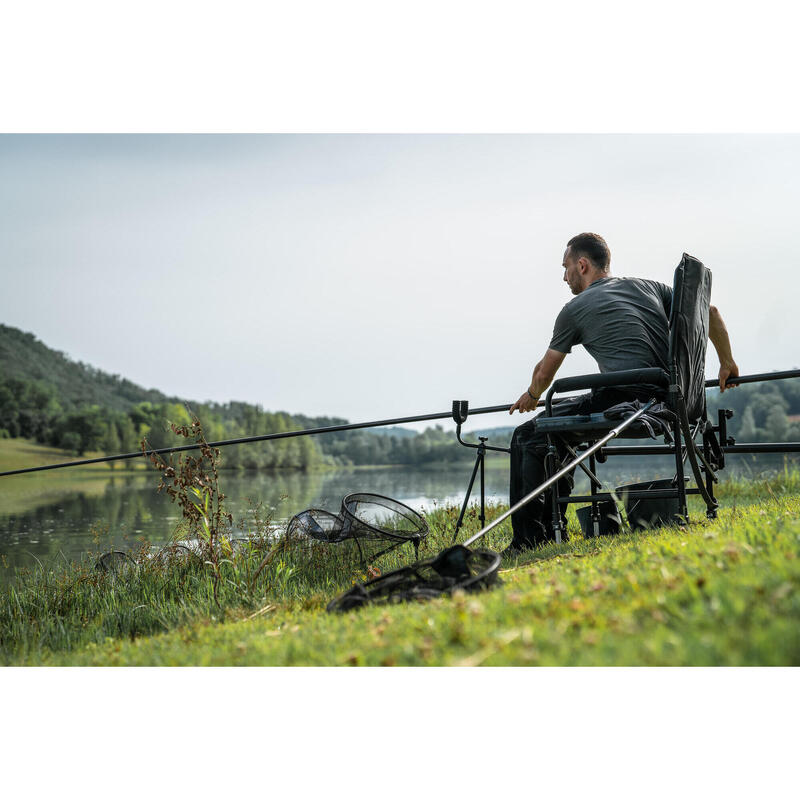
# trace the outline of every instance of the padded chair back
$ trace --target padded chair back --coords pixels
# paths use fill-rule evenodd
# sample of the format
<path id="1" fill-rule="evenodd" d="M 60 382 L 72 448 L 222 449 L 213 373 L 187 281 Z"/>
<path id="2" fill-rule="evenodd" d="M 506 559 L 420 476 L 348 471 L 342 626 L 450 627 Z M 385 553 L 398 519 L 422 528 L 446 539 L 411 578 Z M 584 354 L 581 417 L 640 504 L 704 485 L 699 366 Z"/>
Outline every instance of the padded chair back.
<path id="1" fill-rule="evenodd" d="M 685 400 L 689 421 L 706 418 L 705 373 L 705 363 L 709 326 L 709 314 L 712 279 L 711 272 L 697 259 L 685 253 L 675 272 L 670 320 L 669 361 L 676 366 L 678 384 L 681 388 Z"/>

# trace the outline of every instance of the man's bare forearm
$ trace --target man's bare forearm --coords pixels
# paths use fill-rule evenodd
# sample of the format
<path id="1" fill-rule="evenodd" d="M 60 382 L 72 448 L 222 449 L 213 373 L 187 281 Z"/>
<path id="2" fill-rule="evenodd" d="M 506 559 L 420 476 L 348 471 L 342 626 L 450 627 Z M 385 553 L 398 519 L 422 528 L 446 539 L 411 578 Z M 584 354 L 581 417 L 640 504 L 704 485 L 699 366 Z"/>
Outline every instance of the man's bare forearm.
<path id="1" fill-rule="evenodd" d="M 533 373 L 531 382 L 528 391 L 533 395 L 538 398 L 542 396 L 552 382 L 554 376 L 545 372 L 543 368 L 543 362 L 540 361 L 535 367 Z"/>
<path id="2" fill-rule="evenodd" d="M 718 310 L 715 306 L 711 306 L 709 314 L 709 337 L 715 347 L 720 361 L 719 380 L 719 385 L 721 393 L 737 384 L 734 383 L 728 384 L 728 380 L 739 376 L 739 369 L 733 358 L 731 344 L 726 327 Z"/>
<path id="3" fill-rule="evenodd" d="M 726 366 L 735 364 L 732 354 L 732 349 L 727 329 L 721 316 L 718 310 L 715 306 L 711 306 L 709 316 L 709 338 L 714 346 L 720 361 L 721 366 Z"/>
<path id="4" fill-rule="evenodd" d="M 518 410 L 522 413 L 535 410 L 538 399 L 548 388 L 565 357 L 564 353 L 548 348 L 543 358 L 535 366 L 529 387 L 511 407 L 509 413 Z"/>

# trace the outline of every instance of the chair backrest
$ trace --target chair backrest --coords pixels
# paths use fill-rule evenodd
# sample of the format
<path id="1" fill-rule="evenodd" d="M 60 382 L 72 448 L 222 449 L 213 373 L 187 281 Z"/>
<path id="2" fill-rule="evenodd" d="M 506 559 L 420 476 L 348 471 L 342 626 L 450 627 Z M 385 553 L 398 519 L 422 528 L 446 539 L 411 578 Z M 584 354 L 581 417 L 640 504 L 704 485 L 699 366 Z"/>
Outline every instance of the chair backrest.
<path id="1" fill-rule="evenodd" d="M 706 413 L 705 386 L 705 363 L 709 326 L 709 314 L 712 279 L 711 272 L 697 259 L 685 253 L 675 271 L 672 303 L 670 316 L 669 363 L 675 366 L 677 380 L 685 400 L 689 421 L 705 419 Z"/>

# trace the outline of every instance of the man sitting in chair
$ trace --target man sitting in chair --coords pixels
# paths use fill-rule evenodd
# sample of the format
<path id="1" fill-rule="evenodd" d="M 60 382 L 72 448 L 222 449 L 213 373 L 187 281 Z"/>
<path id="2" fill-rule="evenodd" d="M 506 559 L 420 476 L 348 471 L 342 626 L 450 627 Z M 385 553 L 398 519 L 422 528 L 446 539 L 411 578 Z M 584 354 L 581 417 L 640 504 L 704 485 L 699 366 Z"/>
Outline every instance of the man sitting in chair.
<path id="1" fill-rule="evenodd" d="M 542 360 L 535 366 L 530 386 L 512 406 L 509 413 L 532 411 L 553 380 L 566 355 L 574 345 L 582 344 L 597 362 L 601 373 L 620 370 L 657 367 L 667 371 L 669 331 L 668 326 L 673 289 L 662 283 L 645 279 L 612 277 L 610 270 L 610 251 L 604 239 L 596 233 L 582 233 L 569 240 L 563 257 L 564 279 L 575 297 L 563 307 L 556 320 L 552 340 Z M 511 443 L 509 503 L 513 505 L 545 480 L 544 460 L 547 450 L 546 436 L 537 431 L 534 419 L 516 428 Z M 551 499 L 549 491 L 534 499 L 512 516 L 513 540 L 504 554 L 511 555 L 545 541 L 553 540 Z M 601 412 L 621 402 L 664 397 L 664 389 L 656 386 L 634 385 L 602 388 L 554 405 L 553 416 Z M 709 314 L 709 336 L 720 359 L 720 390 L 724 392 L 726 379 L 739 376 L 725 325 L 717 309 L 712 304 Z M 569 474 L 559 481 L 559 496 L 568 496 L 575 482 Z"/>

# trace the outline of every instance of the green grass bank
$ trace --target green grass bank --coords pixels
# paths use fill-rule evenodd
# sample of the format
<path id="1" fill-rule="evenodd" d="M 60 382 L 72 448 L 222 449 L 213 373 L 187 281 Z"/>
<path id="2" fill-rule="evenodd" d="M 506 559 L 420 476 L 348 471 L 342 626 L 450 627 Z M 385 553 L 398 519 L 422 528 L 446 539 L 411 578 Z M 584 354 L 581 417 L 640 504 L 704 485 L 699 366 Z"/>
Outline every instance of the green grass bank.
<path id="1" fill-rule="evenodd" d="M 491 591 L 399 606 L 370 608 L 344 615 L 326 614 L 326 602 L 351 584 L 354 578 L 285 556 L 276 559 L 254 579 L 261 552 L 243 552 L 222 563 L 217 606 L 208 568 L 195 563 L 145 566 L 113 578 L 96 572 L 91 561 L 70 568 L 47 565 L 21 577 L 0 594 L 0 661 L 5 664 L 98 665 L 791 665 L 800 663 L 800 496 L 797 474 L 789 473 L 764 483 L 732 482 L 725 486 L 719 519 L 708 522 L 695 507 L 691 525 L 585 540 L 573 533 L 569 542 L 539 548 L 502 567 L 502 585 Z M 457 509 L 445 508 L 429 514 L 431 533 L 422 556 L 433 554 L 450 542 Z M 482 545 L 501 549 L 511 536 L 507 522 Z M 478 521 L 472 511 L 466 531 L 477 530 Z M 380 566 L 387 570 L 400 560 L 395 556 Z"/>

